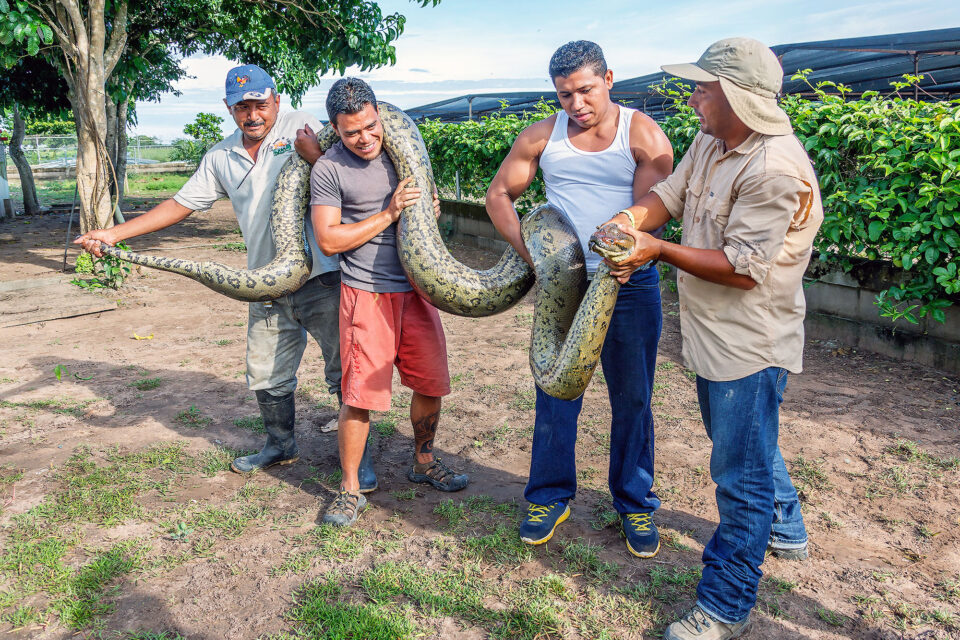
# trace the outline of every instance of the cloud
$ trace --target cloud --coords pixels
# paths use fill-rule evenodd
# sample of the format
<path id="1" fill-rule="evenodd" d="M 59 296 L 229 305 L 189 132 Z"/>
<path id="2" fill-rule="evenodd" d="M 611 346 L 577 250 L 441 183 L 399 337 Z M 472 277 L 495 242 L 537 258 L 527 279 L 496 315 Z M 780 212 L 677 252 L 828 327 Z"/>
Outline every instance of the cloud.
<path id="1" fill-rule="evenodd" d="M 410 68 L 409 70 L 410 72 L 423 73 L 429 73 L 429 70 L 421 68 Z"/>

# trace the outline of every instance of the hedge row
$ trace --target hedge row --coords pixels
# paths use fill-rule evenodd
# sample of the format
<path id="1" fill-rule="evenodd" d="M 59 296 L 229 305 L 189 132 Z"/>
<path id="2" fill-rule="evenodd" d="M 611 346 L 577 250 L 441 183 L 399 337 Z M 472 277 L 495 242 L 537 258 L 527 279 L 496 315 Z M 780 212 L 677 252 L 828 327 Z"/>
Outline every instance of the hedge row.
<path id="1" fill-rule="evenodd" d="M 789 95 L 781 102 L 816 168 L 825 206 L 825 220 L 814 246 L 823 262 L 849 271 L 857 258 L 887 259 L 905 272 L 903 282 L 880 293 L 876 302 L 882 316 L 916 322 L 925 315 L 943 323 L 945 309 L 960 300 L 960 100 L 925 103 L 899 97 L 896 91 L 887 97 L 870 91 L 857 100 L 846 98 L 847 88 L 828 82 L 812 87 L 815 99 Z M 481 200 L 489 183 L 520 130 L 553 112 L 542 104 L 535 112 L 524 116 L 495 115 L 459 124 L 423 123 L 421 127 L 440 188 L 451 192 L 458 171 L 463 198 Z M 699 129 L 698 121 L 685 102 L 688 92 L 682 85 L 670 84 L 660 88 L 677 102 L 673 114 L 660 124 L 674 146 L 676 161 L 680 160 Z M 521 212 L 546 199 L 540 174 L 517 206 Z"/>

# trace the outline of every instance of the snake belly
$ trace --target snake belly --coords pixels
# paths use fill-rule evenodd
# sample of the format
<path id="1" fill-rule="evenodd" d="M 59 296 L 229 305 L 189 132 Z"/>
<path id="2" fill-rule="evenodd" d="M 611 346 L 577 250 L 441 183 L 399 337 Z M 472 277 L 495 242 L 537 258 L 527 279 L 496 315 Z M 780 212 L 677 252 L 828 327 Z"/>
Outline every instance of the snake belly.
<path id="1" fill-rule="evenodd" d="M 405 209 L 398 223 L 397 246 L 401 264 L 415 291 L 439 309 L 455 315 L 478 317 L 493 315 L 514 306 L 537 281 L 530 353 L 530 363 L 535 383 L 549 395 L 563 399 L 575 399 L 583 393 L 597 365 L 620 285 L 602 264 L 588 287 L 583 252 L 573 227 L 562 212 L 548 203 L 524 217 L 520 229 L 537 267 L 533 271 L 511 246 L 494 267 L 484 270 L 473 269 L 455 260 L 442 240 L 434 213 L 431 194 L 435 191 L 433 173 L 423 139 L 415 123 L 400 109 L 386 102 L 377 103 L 383 127 L 383 145 L 401 181 L 411 176 L 424 195 L 413 205 Z M 267 301 L 296 291 L 311 276 L 311 258 L 305 249 L 304 218 L 308 210 L 310 165 L 295 153 L 281 169 L 273 194 L 271 229 L 277 252 L 275 258 L 265 266 L 253 270 L 237 269 L 218 263 L 145 255 L 101 245 L 102 252 L 140 265 L 181 274 L 231 298 L 244 301 Z M 339 139 L 329 124 L 317 136 L 323 152 Z"/>

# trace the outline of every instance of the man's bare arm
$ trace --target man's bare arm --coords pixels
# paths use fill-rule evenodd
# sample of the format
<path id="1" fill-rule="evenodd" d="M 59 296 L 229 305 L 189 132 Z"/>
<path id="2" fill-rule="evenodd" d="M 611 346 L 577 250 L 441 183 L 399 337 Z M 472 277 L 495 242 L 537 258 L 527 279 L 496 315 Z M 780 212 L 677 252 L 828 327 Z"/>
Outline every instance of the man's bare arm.
<path id="1" fill-rule="evenodd" d="M 649 234 L 630 229 L 629 224 L 623 225 L 625 232 L 634 237 L 636 244 L 634 251 L 624 263 L 619 263 L 616 269 L 611 269 L 611 274 L 616 275 L 615 271 L 624 269 L 620 266 L 627 262 L 641 264 L 658 259 L 701 279 L 714 283 L 746 290 L 754 288 L 757 283 L 750 277 L 736 272 L 723 251 L 718 249 L 703 249 L 684 246 L 656 238 Z"/>
<path id="2" fill-rule="evenodd" d="M 165 228 L 179 222 L 191 214 L 193 210 L 181 204 L 172 198 L 165 200 L 142 215 L 108 229 L 90 231 L 74 240 L 74 244 L 81 244 L 85 250 L 98 257 L 102 257 L 100 246 L 101 242 L 111 246 L 121 241 Z"/>
<path id="3" fill-rule="evenodd" d="M 386 209 L 358 222 L 346 224 L 342 223 L 341 209 L 333 206 L 319 205 L 311 205 L 311 219 L 319 248 L 325 255 L 329 256 L 356 248 L 371 240 L 398 219 L 403 209 L 412 205 L 420 198 L 421 190 L 417 188 L 405 188 L 414 179 L 410 177 L 400 183 L 394 193 Z"/>
<path id="4" fill-rule="evenodd" d="M 490 185 L 486 194 L 486 210 L 492 222 L 498 231 L 532 267 L 532 259 L 523 242 L 520 230 L 520 222 L 513 203 L 529 187 L 536 175 L 540 156 L 549 138 L 556 116 L 552 116 L 526 128 L 517 138 Z"/>

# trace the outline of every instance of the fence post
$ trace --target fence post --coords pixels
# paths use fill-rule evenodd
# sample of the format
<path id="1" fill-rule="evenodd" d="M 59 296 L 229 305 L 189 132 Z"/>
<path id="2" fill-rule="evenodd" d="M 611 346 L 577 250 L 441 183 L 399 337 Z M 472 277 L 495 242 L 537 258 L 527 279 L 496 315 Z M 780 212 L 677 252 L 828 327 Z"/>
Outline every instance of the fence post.
<path id="1" fill-rule="evenodd" d="M 40 154 L 39 139 L 39 135 L 35 136 L 35 147 L 37 158 L 37 163 L 38 165 L 42 164 L 41 156 Z"/>
<path id="2" fill-rule="evenodd" d="M 139 134 L 137 137 L 137 151 L 136 164 L 139 170 L 141 163 L 141 147 L 140 149 L 141 142 Z"/>
<path id="3" fill-rule="evenodd" d="M 459 169 L 455 173 L 455 197 L 457 200 L 461 200 L 461 195 L 460 176 Z"/>

